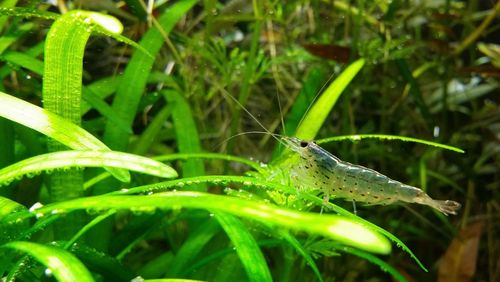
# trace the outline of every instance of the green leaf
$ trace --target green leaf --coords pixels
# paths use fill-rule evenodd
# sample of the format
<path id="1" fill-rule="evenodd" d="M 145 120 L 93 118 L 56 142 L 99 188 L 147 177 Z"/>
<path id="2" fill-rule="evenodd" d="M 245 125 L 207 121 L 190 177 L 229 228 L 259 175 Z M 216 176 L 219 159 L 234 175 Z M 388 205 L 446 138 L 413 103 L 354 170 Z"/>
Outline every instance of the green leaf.
<path id="1" fill-rule="evenodd" d="M 176 253 L 175 257 L 173 259 L 168 268 L 167 277 L 176 277 L 180 275 L 186 268 L 194 263 L 198 257 L 199 253 L 203 250 L 214 236 L 220 232 L 220 227 L 218 223 L 214 219 L 209 219 L 200 224 L 189 236 L 182 245 Z"/>
<path id="2" fill-rule="evenodd" d="M 338 136 L 317 140 L 317 144 L 327 143 L 333 141 L 338 141 L 349 140 L 355 142 L 364 139 L 371 139 L 371 138 L 383 140 L 398 140 L 406 142 L 411 142 L 423 144 L 430 146 L 436 147 L 453 151 L 460 153 L 466 153 L 462 149 L 452 146 L 430 141 L 410 137 L 402 136 L 391 135 L 381 134 L 360 134 L 356 135 L 350 135 Z"/>
<path id="3" fill-rule="evenodd" d="M 178 2 L 165 11 L 157 20 L 163 29 L 163 34 L 155 27 L 150 28 L 144 35 L 139 43 L 141 47 L 147 50 L 153 57 L 141 52 L 135 52 L 127 65 L 118 88 L 112 105 L 113 109 L 122 120 L 130 127 L 134 119 L 139 102 L 145 88 L 148 77 L 154 62 L 154 57 L 159 51 L 164 42 L 163 35 L 167 35 L 173 28 L 179 19 L 196 4 L 197 0 L 188 0 Z M 105 142 L 113 149 L 123 151 L 127 150 L 129 133 L 112 124 L 107 124 L 104 137 Z"/>
<path id="4" fill-rule="evenodd" d="M 145 157 L 131 154 L 113 151 L 60 151 L 41 155 L 20 161 L 14 164 L 0 170 L 0 185 L 7 184 L 16 179 L 18 179 L 25 175 L 32 176 L 43 171 L 51 171 L 55 169 L 75 167 L 73 168 L 92 167 L 110 167 L 126 169 L 151 175 L 166 178 L 173 178 L 178 176 L 175 170 L 164 164 Z"/>
<path id="5" fill-rule="evenodd" d="M 172 116 L 175 128 L 176 137 L 179 153 L 197 153 L 201 152 L 201 147 L 197 128 L 188 102 L 176 90 L 163 91 L 164 97 L 168 102 L 172 110 Z M 201 160 L 193 159 L 189 159 L 182 165 L 183 176 L 186 177 L 201 175 L 205 174 L 204 169 L 204 165 Z M 199 187 L 199 190 L 205 190 L 205 187 Z"/>
<path id="6" fill-rule="evenodd" d="M 364 65 L 364 59 L 359 59 L 348 66 L 322 94 L 310 109 L 310 110 L 304 118 L 302 122 L 298 127 L 295 135 L 299 138 L 307 140 L 311 140 L 314 139 L 322 125 L 325 121 L 331 110 L 335 105 L 338 99 L 344 90 Z"/>
<path id="7" fill-rule="evenodd" d="M 35 210 L 36 215 L 50 214 L 55 210 L 60 213 L 78 210 L 93 210 L 126 209 L 136 212 L 151 212 L 157 209 L 169 209 L 182 207 L 187 208 L 196 208 L 219 212 L 223 212 L 261 222 L 267 225 L 284 227 L 289 229 L 327 237 L 347 245 L 359 248 L 373 253 L 388 254 L 391 250 L 391 246 L 385 237 L 365 226 L 345 217 L 334 215 L 299 212 L 255 201 L 198 192 L 168 192 L 144 196 L 110 195 L 82 198 L 50 204 Z M 27 214 L 13 216 L 18 220 Z M 160 184 L 156 184 L 156 188 L 163 188 Z M 248 177 L 238 177 L 242 179 L 253 179 Z M 151 190 L 151 185 L 144 191 Z M 237 177 L 226 177 L 236 179 Z"/>
<path id="8" fill-rule="evenodd" d="M 85 130 L 61 117 L 41 108 L 10 95 L 0 92 L 0 116 L 18 123 L 37 131 L 73 149 L 78 150 L 110 151 L 110 149 L 99 140 Z M 130 175 L 126 172 L 111 170 L 112 174 L 121 181 L 126 182 L 130 182 Z"/>
<path id="9" fill-rule="evenodd" d="M 18 241 L 14 241 L 6 244 L 0 247 L 6 249 L 11 249 L 25 253 L 33 257 L 38 261 L 49 269 L 54 277 L 59 281 L 74 281 L 89 282 L 94 281 L 91 274 L 79 260 L 72 254 L 64 250 L 54 247 L 30 242 Z"/>
<path id="10" fill-rule="evenodd" d="M 248 281 L 272 281 L 271 273 L 264 257 L 257 243 L 244 224 L 240 220 L 229 214 L 218 212 L 214 212 L 215 217 L 219 222 L 233 244 L 248 276 Z"/>

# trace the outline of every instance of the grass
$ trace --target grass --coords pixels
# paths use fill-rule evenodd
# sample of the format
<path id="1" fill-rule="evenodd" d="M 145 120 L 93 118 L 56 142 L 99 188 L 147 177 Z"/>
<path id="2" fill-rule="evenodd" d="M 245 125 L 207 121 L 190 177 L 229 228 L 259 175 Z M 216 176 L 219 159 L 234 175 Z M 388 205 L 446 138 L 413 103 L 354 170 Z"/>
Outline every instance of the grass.
<path id="1" fill-rule="evenodd" d="M 446 268 L 442 258 L 454 239 L 477 221 L 488 226 L 476 249 L 457 254 L 457 261 L 474 262 L 478 270 L 468 274 L 478 280 L 495 281 L 498 243 L 498 143 L 495 138 L 500 114 L 493 92 L 499 86 L 489 61 L 496 62 L 494 45 L 488 45 L 499 26 L 494 16 L 500 4 L 481 7 L 451 1 L 438 6 L 360 1 L 353 7 L 346 1 L 250 1 L 222 3 L 214 1 L 157 1 L 150 11 L 142 0 L 127 0 L 124 7 L 59 2 L 57 7 L 26 0 L 23 7 L 10 0 L 1 4 L 0 71 L 0 229 L 0 269 L 5 280 L 38 281 L 51 277 L 60 281 L 125 281 L 140 276 L 145 279 L 221 281 L 339 281 L 434 280 L 456 270 Z M 464 204 L 458 216 L 447 217 L 427 207 L 416 205 L 358 206 L 357 216 L 350 212 L 353 204 L 335 199 L 326 204 L 317 191 L 293 186 L 289 169 L 299 161 L 296 154 L 288 153 L 268 134 L 244 134 L 264 129 L 274 133 L 316 140 L 326 149 L 346 161 L 373 168 L 396 180 L 422 188 L 435 199 L 453 199 Z M 488 254 L 473 259 L 476 252 Z"/>

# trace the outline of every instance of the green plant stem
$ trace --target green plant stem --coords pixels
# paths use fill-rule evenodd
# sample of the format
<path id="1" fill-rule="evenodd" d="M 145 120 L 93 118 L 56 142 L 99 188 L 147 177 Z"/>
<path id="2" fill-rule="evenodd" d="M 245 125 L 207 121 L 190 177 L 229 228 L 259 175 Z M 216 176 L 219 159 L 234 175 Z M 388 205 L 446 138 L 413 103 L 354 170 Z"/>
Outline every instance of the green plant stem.
<path id="1" fill-rule="evenodd" d="M 490 24 L 497 15 L 500 10 L 500 1 L 498 1 L 492 10 L 492 11 L 483 21 L 479 26 L 477 29 L 476 29 L 465 38 L 455 50 L 454 49 L 453 55 L 458 55 L 463 52 L 466 48 L 474 42 L 482 35 L 484 31 Z"/>

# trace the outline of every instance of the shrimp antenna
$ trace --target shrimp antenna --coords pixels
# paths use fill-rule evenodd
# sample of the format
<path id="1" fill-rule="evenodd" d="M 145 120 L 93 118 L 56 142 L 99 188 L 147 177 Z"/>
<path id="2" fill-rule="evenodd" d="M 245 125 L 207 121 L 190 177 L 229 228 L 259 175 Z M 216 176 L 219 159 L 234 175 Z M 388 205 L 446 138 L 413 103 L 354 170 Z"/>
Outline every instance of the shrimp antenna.
<path id="1" fill-rule="evenodd" d="M 335 74 L 336 73 L 332 73 L 329 77 L 327 81 L 326 81 L 315 95 L 313 99 L 307 108 L 305 112 L 301 118 L 298 124 L 300 126 L 307 114 L 318 98 L 322 93 L 326 86 L 330 84 L 331 80 L 332 81 Z"/>
<path id="2" fill-rule="evenodd" d="M 287 135 L 285 125 L 283 114 L 283 108 L 282 108 L 280 96 L 277 90 L 276 89 L 276 94 L 279 110 L 280 114 L 280 118 L 283 132 L 282 130 L 282 133 L 285 135 Z"/>
<path id="3" fill-rule="evenodd" d="M 283 144 L 285 144 L 276 136 L 280 136 L 277 134 L 275 134 L 269 131 L 255 116 L 251 113 L 234 97 L 228 92 L 224 89 L 221 89 L 222 92 L 227 96 L 228 96 L 242 109 L 251 117 L 256 121 L 258 125 L 264 129 L 265 133 L 269 134 L 279 142 Z M 244 134 L 238 134 L 236 135 L 229 138 L 231 138 L 242 135 Z M 264 132 L 259 132 L 262 133 Z"/>
<path id="4" fill-rule="evenodd" d="M 270 135 L 276 138 L 282 137 L 282 135 L 268 132 L 269 131 L 249 131 L 247 132 L 242 132 L 229 137 L 225 139 L 217 145 L 214 147 L 216 148 L 220 147 L 223 144 L 234 138 L 244 135 L 253 134 L 263 134 Z M 279 139 L 278 140 L 281 142 Z"/>

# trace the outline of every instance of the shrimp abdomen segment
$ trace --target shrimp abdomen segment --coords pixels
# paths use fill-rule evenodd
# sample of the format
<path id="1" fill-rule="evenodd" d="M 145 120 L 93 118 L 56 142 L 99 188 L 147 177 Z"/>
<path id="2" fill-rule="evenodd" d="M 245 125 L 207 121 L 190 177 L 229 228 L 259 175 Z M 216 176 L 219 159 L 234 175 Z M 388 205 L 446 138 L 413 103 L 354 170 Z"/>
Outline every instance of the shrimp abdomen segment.
<path id="1" fill-rule="evenodd" d="M 385 205 L 400 201 L 409 201 L 417 195 L 420 189 L 406 185 L 400 182 L 393 180 L 386 176 L 363 166 L 355 165 L 341 161 L 332 172 L 333 183 L 323 191 L 323 192 L 335 197 L 344 198 L 361 202 L 365 202 L 368 204 L 380 204 Z"/>

